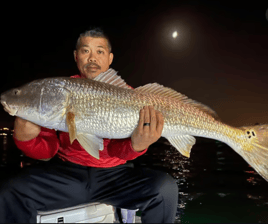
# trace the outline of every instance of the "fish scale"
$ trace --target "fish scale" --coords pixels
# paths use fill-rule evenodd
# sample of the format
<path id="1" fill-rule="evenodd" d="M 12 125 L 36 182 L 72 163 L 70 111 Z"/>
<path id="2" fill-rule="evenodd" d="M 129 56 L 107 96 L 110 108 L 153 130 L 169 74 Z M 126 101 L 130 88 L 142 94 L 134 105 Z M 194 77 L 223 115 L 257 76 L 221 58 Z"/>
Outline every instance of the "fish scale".
<path id="1" fill-rule="evenodd" d="M 72 98 L 72 104 L 75 110 L 80 111 L 84 109 L 88 111 L 95 111 L 95 113 L 91 114 L 92 118 L 87 121 L 87 125 L 83 126 L 85 129 L 95 123 L 95 127 L 99 130 L 92 130 L 100 136 L 116 138 L 125 138 L 130 136 L 133 130 L 137 125 L 139 110 L 146 105 L 154 105 L 155 109 L 160 110 L 167 119 L 165 119 L 165 124 L 162 135 L 166 137 L 174 136 L 174 131 L 183 132 L 182 126 L 188 127 L 187 130 L 187 134 L 202 136 L 206 134 L 197 130 L 203 130 L 204 127 L 212 131 L 217 132 L 218 124 L 211 126 L 215 123 L 209 123 L 210 120 L 214 121 L 214 119 L 196 108 L 185 105 L 180 105 L 182 104 L 173 99 L 172 102 L 169 98 L 161 97 L 156 98 L 154 95 L 148 94 L 135 93 L 131 90 L 126 90 L 118 88 L 111 88 L 113 89 L 103 88 L 101 84 L 95 82 L 93 86 L 94 91 L 87 100 L 82 93 L 84 90 L 77 87 L 71 86 L 75 91 L 74 97 Z M 91 108 L 85 107 L 81 107 L 81 99 L 85 102 L 91 101 Z M 108 128 L 113 134 L 109 137 L 106 133 Z M 112 99 L 114 103 L 112 107 L 109 103 Z M 129 120 L 129 118 L 133 118 L 134 113 L 136 119 Z M 86 111 L 83 111 L 84 116 L 86 116 Z M 179 118 L 177 114 L 183 114 Z M 88 90 L 89 93 L 90 88 L 85 86 Z M 166 127 L 177 127 L 172 129 Z M 216 135 L 211 136 L 218 139 Z M 168 119 L 169 116 L 172 119 Z"/>
<path id="2" fill-rule="evenodd" d="M 138 124 L 140 110 L 145 106 L 149 105 L 153 105 L 155 109 L 161 112 L 164 118 L 164 124 L 162 135 L 179 151 L 185 156 L 189 157 L 191 149 L 195 142 L 194 136 L 198 136 L 218 140 L 227 144 L 231 147 L 239 154 L 263 177 L 268 181 L 268 125 L 260 125 L 244 127 L 233 127 L 221 122 L 214 111 L 207 106 L 190 99 L 174 90 L 155 83 L 132 89 L 118 76 L 114 70 L 110 69 L 108 71 L 97 76 L 94 80 L 69 78 L 65 77 L 37 80 L 23 86 L 7 92 L 1 95 L 1 102 L 8 113 L 30 121 L 44 127 L 69 132 L 71 144 L 76 139 L 89 154 L 96 158 L 99 158 L 99 150 L 103 150 L 103 138 L 125 138 L 130 137 Z"/>

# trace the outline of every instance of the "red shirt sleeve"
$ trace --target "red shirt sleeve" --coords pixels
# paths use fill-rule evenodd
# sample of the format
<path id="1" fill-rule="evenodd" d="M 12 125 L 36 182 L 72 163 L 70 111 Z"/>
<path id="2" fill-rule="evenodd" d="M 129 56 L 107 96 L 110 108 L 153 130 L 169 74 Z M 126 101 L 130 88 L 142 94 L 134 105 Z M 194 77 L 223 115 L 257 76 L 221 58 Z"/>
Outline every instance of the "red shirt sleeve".
<path id="1" fill-rule="evenodd" d="M 104 148 L 106 145 L 109 156 L 114 157 L 115 157 L 126 160 L 132 160 L 146 153 L 147 149 L 144 150 L 140 152 L 136 152 L 132 147 L 131 140 L 131 138 L 126 138 L 128 139 L 104 139 Z"/>
<path id="2" fill-rule="evenodd" d="M 35 138 L 31 140 L 27 141 L 20 141 L 13 137 L 15 143 L 20 150 L 27 156 L 34 159 L 48 159 L 53 157 L 57 152 L 59 148 L 59 141 L 57 137 L 56 131 L 42 127 L 41 126 L 41 131 L 39 135 Z"/>

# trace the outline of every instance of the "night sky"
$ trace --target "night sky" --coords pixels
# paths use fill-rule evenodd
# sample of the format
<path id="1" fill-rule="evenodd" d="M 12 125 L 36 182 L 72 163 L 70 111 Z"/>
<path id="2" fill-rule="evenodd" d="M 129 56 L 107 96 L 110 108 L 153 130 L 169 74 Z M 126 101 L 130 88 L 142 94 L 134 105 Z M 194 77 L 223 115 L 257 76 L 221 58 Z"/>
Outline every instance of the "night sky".
<path id="1" fill-rule="evenodd" d="M 2 28 L 6 41 L 3 43 L 8 64 L 2 64 L 8 71 L 2 74 L 3 79 L 0 85 L 0 92 L 19 86 L 35 79 L 41 78 L 63 76 L 69 76 L 79 73 L 73 58 L 73 52 L 76 41 L 80 33 L 92 27 L 101 27 L 110 37 L 115 58 L 111 67 L 118 71 L 122 78 L 134 88 L 148 83 L 157 82 L 165 86 L 170 87 L 188 96 L 213 108 L 224 122 L 231 125 L 238 126 L 259 123 L 268 123 L 268 20 L 267 10 L 268 6 L 267 0 L 246 1 L 214 1 L 210 0 L 170 1 L 165 0 L 140 3 L 136 1 L 121 3 L 123 1 L 106 3 L 101 1 L 97 5 L 90 2 L 83 4 L 73 2 L 71 6 L 43 3 L 35 5 L 15 4 L 11 3 L 6 9 L 5 23 Z M 1 106 L 0 111 L 0 126 L 12 126 L 14 118 L 8 115 Z M 180 35 L 174 40 L 172 35 L 175 30 Z"/>

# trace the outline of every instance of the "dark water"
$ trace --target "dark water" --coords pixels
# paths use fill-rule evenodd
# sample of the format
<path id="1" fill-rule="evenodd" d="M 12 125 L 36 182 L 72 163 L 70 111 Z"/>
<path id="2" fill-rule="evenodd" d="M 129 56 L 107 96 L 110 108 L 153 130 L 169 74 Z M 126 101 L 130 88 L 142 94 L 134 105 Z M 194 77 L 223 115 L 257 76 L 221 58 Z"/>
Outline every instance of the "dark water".
<path id="1" fill-rule="evenodd" d="M 268 183 L 260 176 L 234 151 L 229 146 L 217 141 L 201 138 L 197 138 L 197 143 L 193 146 L 190 159 L 188 159 L 175 150 L 165 139 L 162 139 L 151 147 L 146 155 L 142 159 L 147 165 L 163 169 L 172 175 L 177 181 L 179 188 L 179 203 L 176 221 L 178 223 L 268 223 Z"/>
<path id="2" fill-rule="evenodd" d="M 176 220 L 176 223 L 268 223 L 268 183 L 253 170 L 239 155 L 226 145 L 217 141 L 201 138 L 197 138 L 197 143 L 193 146 L 190 159 L 188 159 L 175 150 L 163 137 L 158 142 L 152 145 L 144 156 L 140 157 L 134 161 L 136 164 L 143 165 L 166 171 L 172 175 L 177 181 L 179 188 L 179 202 Z M 19 150 L 14 145 L 11 135 L 0 135 L 0 141 L 1 145 L 0 152 L 0 181 L 6 178 L 10 175 L 19 171 L 21 162 L 30 161 L 22 157 Z"/>

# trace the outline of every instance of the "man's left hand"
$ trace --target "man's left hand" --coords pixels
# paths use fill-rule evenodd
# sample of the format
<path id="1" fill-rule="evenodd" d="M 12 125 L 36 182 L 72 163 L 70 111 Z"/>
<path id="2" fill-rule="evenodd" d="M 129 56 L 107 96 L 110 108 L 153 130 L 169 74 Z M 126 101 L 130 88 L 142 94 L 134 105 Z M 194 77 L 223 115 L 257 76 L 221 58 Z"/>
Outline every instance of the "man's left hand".
<path id="1" fill-rule="evenodd" d="M 153 106 L 145 106 L 142 110 L 141 108 L 140 115 L 138 125 L 134 131 L 131 137 L 132 146 L 134 150 L 138 152 L 142 151 L 158 140 L 161 136 L 164 124 L 164 119 L 162 113 L 154 109 Z"/>

